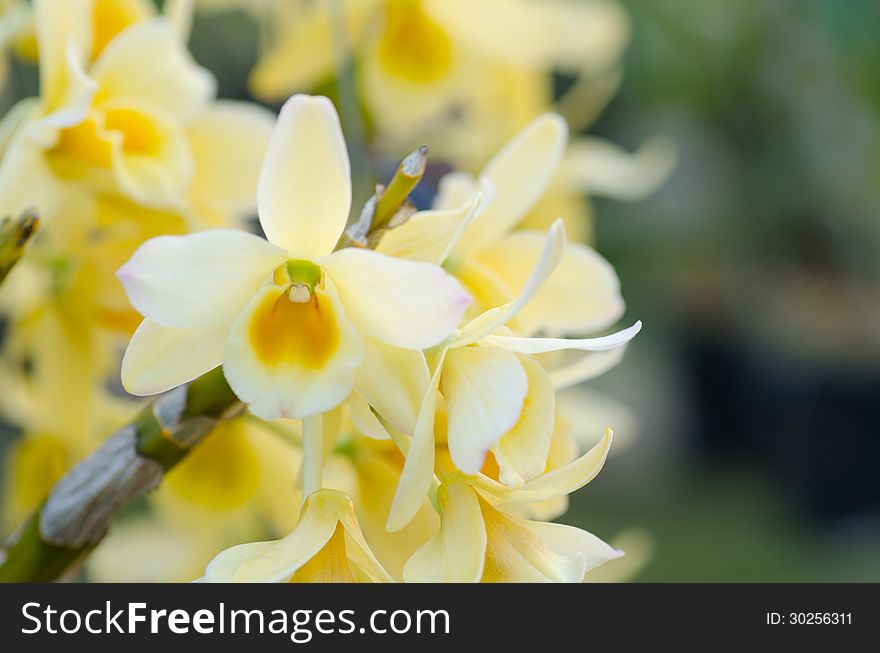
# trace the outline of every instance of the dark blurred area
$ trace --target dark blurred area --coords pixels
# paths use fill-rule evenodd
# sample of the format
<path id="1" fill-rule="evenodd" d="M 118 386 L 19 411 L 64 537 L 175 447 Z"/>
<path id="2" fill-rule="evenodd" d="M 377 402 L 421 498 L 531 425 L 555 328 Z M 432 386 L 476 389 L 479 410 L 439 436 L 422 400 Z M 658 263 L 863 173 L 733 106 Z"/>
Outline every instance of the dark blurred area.
<path id="1" fill-rule="evenodd" d="M 597 202 L 597 247 L 618 267 L 631 317 L 644 320 L 645 328 L 622 366 L 596 383 L 635 409 L 641 421 L 639 441 L 607 465 L 601 477 L 573 500 L 572 513 L 600 535 L 635 524 L 652 532 L 655 552 L 638 579 L 678 581 L 880 580 L 880 416 L 880 242 L 880 40 L 880 4 L 868 1 L 779 1 L 627 0 L 634 30 L 621 90 L 593 132 L 632 148 L 651 133 L 669 133 L 681 148 L 678 169 L 660 193 L 638 204 Z"/>

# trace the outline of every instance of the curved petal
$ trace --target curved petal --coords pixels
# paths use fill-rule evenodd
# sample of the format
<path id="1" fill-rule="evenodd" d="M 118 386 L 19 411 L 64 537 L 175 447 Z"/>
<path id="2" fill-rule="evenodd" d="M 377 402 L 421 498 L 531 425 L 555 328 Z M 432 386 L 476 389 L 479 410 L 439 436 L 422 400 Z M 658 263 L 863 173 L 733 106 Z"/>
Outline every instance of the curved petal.
<path id="1" fill-rule="evenodd" d="M 501 335 L 489 335 L 482 341 L 510 352 L 529 354 L 536 354 L 569 349 L 588 351 L 605 351 L 622 347 L 635 337 L 641 329 L 642 324 L 639 320 L 633 325 L 614 334 L 593 338 L 576 339 L 556 338 L 530 338 Z"/>
<path id="2" fill-rule="evenodd" d="M 205 579 L 210 582 L 284 582 L 317 555 L 334 535 L 339 524 L 340 514 L 353 509 L 350 500 L 341 492 L 330 490 L 322 490 L 307 498 L 299 521 L 292 532 L 280 540 L 239 545 L 226 550 L 214 558 L 206 569 Z"/>
<path id="3" fill-rule="evenodd" d="M 362 340 L 349 321 L 331 282 L 326 279 L 324 287 L 317 286 L 307 302 L 291 302 L 286 288 L 270 285 L 261 289 L 233 323 L 223 365 L 226 378 L 236 395 L 247 404 L 253 414 L 264 419 L 305 417 L 330 410 L 341 403 L 349 394 L 353 386 L 355 369 L 362 361 Z"/>
<path id="4" fill-rule="evenodd" d="M 167 328 L 145 320 L 134 333 L 123 358 L 121 372 L 123 387 L 131 394 L 141 396 L 157 394 L 186 383 L 219 366 L 222 362 L 229 331 L 229 323 L 204 328 L 182 329 Z"/>
<path id="5" fill-rule="evenodd" d="M 405 456 L 405 461 L 387 519 L 386 530 L 390 532 L 397 532 L 411 522 L 423 505 L 431 487 L 435 458 L 435 420 L 438 396 L 438 391 L 446 350 L 440 356 L 421 405 L 413 436 Z"/>
<path id="6" fill-rule="evenodd" d="M 211 73 L 195 63 L 185 46 L 179 39 L 174 27 L 165 19 L 157 18 L 136 24 L 122 32 L 109 43 L 91 69 L 92 75 L 100 86 L 98 102 L 104 98 L 136 98 L 161 107 L 182 120 L 192 119 L 206 108 L 216 91 L 216 81 Z M 150 53 L 146 59 L 143 53 Z"/>
<path id="7" fill-rule="evenodd" d="M 628 201 L 639 200 L 656 190 L 671 174 L 677 159 L 677 148 L 671 139 L 660 135 L 647 140 L 635 153 L 629 153 L 610 143 L 600 139 L 587 137 L 579 138 L 571 144 L 560 166 L 560 176 L 561 182 L 588 194 Z"/>
<path id="8" fill-rule="evenodd" d="M 454 465 L 466 474 L 477 474 L 483 466 L 487 452 L 495 443 L 519 421 L 528 389 L 528 377 L 522 365 L 514 354 L 478 347 L 467 347 L 450 350 L 445 360 L 441 382 L 441 391 L 447 403 L 448 415 L 448 446 Z"/>
<path id="9" fill-rule="evenodd" d="M 487 539 L 485 526 L 477 497 L 473 489 L 461 479 L 453 476 L 443 482 L 438 491 L 438 502 L 441 514 L 441 522 L 439 530 L 434 537 L 414 552 L 404 566 L 404 581 L 409 582 L 479 582 L 482 577 Z"/>
<path id="10" fill-rule="evenodd" d="M 232 320 L 276 267 L 287 259 L 286 252 L 257 236 L 243 232 L 228 230 L 216 230 L 182 236 L 161 236 L 147 240 L 116 273 L 124 286 L 132 304 L 144 317 L 162 326 L 185 328 L 215 324 Z"/>
<path id="11" fill-rule="evenodd" d="M 538 362 L 525 357 L 520 357 L 519 361 L 527 375 L 528 381 L 528 392 L 525 398 L 520 418 L 513 428 L 506 433 L 497 441 L 492 450 L 499 469 L 499 481 L 510 487 L 521 487 L 524 482 L 541 474 L 546 469 L 555 422 L 555 394 L 547 374 Z"/>
<path id="12" fill-rule="evenodd" d="M 570 494 L 587 484 L 596 477 L 603 467 L 609 451 L 613 435 L 611 429 L 606 429 L 604 436 L 594 447 L 567 466 L 547 472 L 525 483 L 524 487 L 517 489 L 511 489 L 482 475 L 474 477 L 474 484 L 483 492 L 501 502 L 534 502 L 545 501 Z"/>
<path id="13" fill-rule="evenodd" d="M 461 347 L 476 342 L 505 324 L 515 316 L 535 297 L 559 264 L 564 254 L 566 243 L 564 226 L 561 220 L 557 220 L 550 228 L 540 256 L 518 296 L 511 302 L 488 310 L 464 326 L 455 339 L 454 346 Z"/>
<path id="14" fill-rule="evenodd" d="M 459 248 L 464 253 L 476 252 L 497 240 L 518 224 L 545 191 L 562 157 L 568 137 L 568 129 L 564 120 L 557 114 L 547 113 L 535 119 L 500 150 L 484 169 L 481 178 L 481 185 L 491 184 L 494 189 L 494 196 L 491 201 L 486 203 L 460 241 Z"/>
<path id="15" fill-rule="evenodd" d="M 187 128 L 195 169 L 192 190 L 194 203 L 217 225 L 225 225 L 231 220 L 238 220 L 255 215 L 258 172 L 265 156 L 274 123 L 274 114 L 266 109 L 252 103 L 224 100 L 215 103 L 206 111 L 197 117 Z"/>
<path id="16" fill-rule="evenodd" d="M 532 527 L 537 523 L 513 517 L 497 510 L 481 498 L 480 503 L 487 534 L 486 559 L 482 582 L 582 582 L 586 569 L 586 558 L 578 552 L 572 555 L 555 551 L 541 538 L 539 532 Z"/>
<path id="17" fill-rule="evenodd" d="M 278 118 L 259 178 L 257 196 L 260 222 L 269 240 L 288 249 L 292 258 L 310 259 L 328 254 L 332 251 L 348 220 L 351 200 L 350 164 L 338 116 L 330 99 L 296 94 L 285 103 Z"/>
<path id="18" fill-rule="evenodd" d="M 186 203 L 194 172 L 192 153 L 185 131 L 174 117 L 159 107 L 136 101 L 113 101 L 103 104 L 103 134 L 110 144 L 112 169 L 123 192 L 140 204 L 151 207 L 181 209 Z"/>
<path id="19" fill-rule="evenodd" d="M 414 431 L 419 409 L 429 385 L 431 376 L 423 353 L 419 350 L 402 349 L 388 345 L 368 337 L 365 337 L 364 358 L 355 373 L 355 389 L 391 426 L 405 434 L 411 435 Z"/>
<path id="20" fill-rule="evenodd" d="M 368 250 L 348 248 L 321 259 L 320 264 L 336 285 L 343 303 L 351 319 L 365 334 L 390 345 L 410 349 L 424 349 L 440 343 L 452 334 L 471 300 L 458 282 L 441 268 L 430 264 L 396 259 Z"/>
<path id="21" fill-rule="evenodd" d="M 558 265 L 533 299 L 522 310 L 519 317 L 531 332 L 542 329 L 565 333 L 578 333 L 605 328 L 619 319 L 624 311 L 624 303 L 620 293 L 620 282 L 612 266 L 592 248 L 579 243 L 569 243 L 566 248 Z M 527 283 L 529 272 L 539 262 L 547 235 L 538 231 L 517 231 L 480 252 L 479 260 L 501 277 L 514 292 L 519 292 Z"/>
<path id="22" fill-rule="evenodd" d="M 594 535 L 584 530 L 569 525 L 543 522 L 522 520 L 521 522 L 545 544 L 550 549 L 561 556 L 572 557 L 581 556 L 585 562 L 586 571 L 593 569 L 609 561 L 622 557 L 624 552 L 610 545 Z"/>
<path id="23" fill-rule="evenodd" d="M 403 224 L 387 231 L 382 237 L 375 251 L 394 257 L 440 265 L 445 260 L 469 225 L 477 209 L 480 199 L 479 192 L 458 209 L 422 211 L 415 213 Z"/>

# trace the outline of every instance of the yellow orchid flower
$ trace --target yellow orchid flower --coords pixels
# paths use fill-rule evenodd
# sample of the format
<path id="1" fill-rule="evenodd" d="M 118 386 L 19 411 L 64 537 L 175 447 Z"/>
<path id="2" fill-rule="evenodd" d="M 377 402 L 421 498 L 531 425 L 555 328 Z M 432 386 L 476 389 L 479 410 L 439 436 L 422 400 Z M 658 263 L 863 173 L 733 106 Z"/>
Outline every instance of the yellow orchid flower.
<path id="1" fill-rule="evenodd" d="M 358 62 L 360 89 L 372 118 L 384 143 L 411 145 L 414 140 L 429 140 L 437 145 L 436 152 L 467 165 L 479 160 L 552 103 L 553 71 L 592 77 L 615 66 L 628 39 L 628 19 L 617 3 L 603 0 L 351 0 L 341 3 L 284 1 L 271 3 L 260 14 L 269 26 L 269 47 L 252 73 L 251 86 L 256 96 L 277 100 L 292 92 L 308 90 L 327 79 L 351 57 Z"/>
<path id="2" fill-rule="evenodd" d="M 204 580 L 212 582 L 394 582 L 371 551 L 359 528 L 351 499 L 339 491 L 323 489 L 316 492 L 306 499 L 299 521 L 293 531 L 281 540 L 238 545 L 220 553 L 207 567 Z"/>
<path id="3" fill-rule="evenodd" d="M 47 220 L 72 213 L 61 194 L 71 187 L 81 192 L 118 193 L 142 206 L 179 212 L 199 225 L 222 224 L 253 214 L 257 167 L 264 154 L 273 119 L 271 112 L 246 102 L 213 101 L 216 83 L 210 72 L 197 66 L 185 48 L 186 2 L 168 2 L 168 15 L 156 17 L 150 3 L 130 0 L 38 0 L 33 9 L 39 47 L 40 97 L 22 100 L 2 121 L 7 153 L 0 168 L 0 197 L 7 210 L 34 205 Z"/>
<path id="4" fill-rule="evenodd" d="M 146 318 L 134 335 L 123 360 L 122 375 L 125 388 L 137 395 L 154 394 L 181 384 L 221 364 L 232 389 L 260 418 L 307 417 L 336 407 L 354 387 L 354 370 L 363 359 L 364 335 L 401 348 L 418 349 L 433 346 L 451 334 L 470 299 L 460 286 L 437 266 L 395 259 L 369 250 L 347 249 L 332 251 L 347 221 L 351 199 L 349 161 L 335 109 L 328 99 L 294 95 L 282 110 L 260 176 L 258 195 L 260 221 L 268 240 L 242 232 L 219 230 L 179 237 L 159 237 L 145 243 L 118 273 L 135 308 Z"/>
<path id="5" fill-rule="evenodd" d="M 406 582 L 583 582 L 587 571 L 624 554 L 588 532 L 566 525 L 526 520 L 507 514 L 494 505 L 467 479 L 459 475 L 450 475 L 439 485 L 438 498 L 441 514 L 441 524 L 437 534 L 414 553 L 403 568 Z"/>
<path id="6" fill-rule="evenodd" d="M 406 525 L 418 509 L 429 490 L 435 462 L 435 420 L 438 390 L 445 400 L 447 416 L 447 442 L 452 461 L 464 474 L 476 474 L 483 466 L 487 453 L 492 449 L 503 466 L 503 478 L 512 485 L 519 485 L 527 477 L 544 469 L 552 435 L 554 407 L 551 382 L 539 365 L 523 364 L 523 356 L 562 350 L 601 352 L 621 348 L 639 332 L 641 323 L 606 337 L 577 339 L 516 337 L 498 331 L 537 295 L 562 258 L 565 247 L 564 229 L 560 221 L 551 227 L 538 262 L 517 298 L 509 303 L 490 309 L 464 325 L 441 350 L 429 385 L 423 399 L 388 523 L 388 529 L 394 531 Z"/>

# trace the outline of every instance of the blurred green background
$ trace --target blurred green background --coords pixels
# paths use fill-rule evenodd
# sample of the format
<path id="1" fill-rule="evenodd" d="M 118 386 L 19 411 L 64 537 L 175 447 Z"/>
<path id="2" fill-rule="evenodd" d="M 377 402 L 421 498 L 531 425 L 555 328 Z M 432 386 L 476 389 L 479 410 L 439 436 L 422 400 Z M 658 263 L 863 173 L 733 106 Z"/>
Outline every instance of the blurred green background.
<path id="1" fill-rule="evenodd" d="M 633 408 L 640 418 L 639 439 L 618 457 L 612 457 L 597 480 L 573 498 L 569 520 L 606 537 L 635 525 L 649 532 L 654 553 L 636 579 L 648 581 L 880 581 L 880 287 L 878 281 L 880 226 L 880 46 L 880 4 L 866 0 L 739 0 L 626 0 L 634 26 L 622 88 L 592 132 L 631 148 L 652 133 L 670 133 L 680 148 L 679 166 L 661 191 L 638 205 L 597 201 L 597 247 L 619 269 L 630 318 L 644 320 L 645 327 L 621 366 L 593 384 Z"/>

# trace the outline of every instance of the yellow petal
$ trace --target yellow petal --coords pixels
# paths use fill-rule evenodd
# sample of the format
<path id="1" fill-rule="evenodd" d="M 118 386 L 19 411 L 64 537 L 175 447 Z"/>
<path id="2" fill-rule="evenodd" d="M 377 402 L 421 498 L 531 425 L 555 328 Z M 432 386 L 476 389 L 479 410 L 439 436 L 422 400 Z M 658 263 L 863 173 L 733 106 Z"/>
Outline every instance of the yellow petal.
<path id="1" fill-rule="evenodd" d="M 528 376 L 516 356 L 505 352 L 477 347 L 466 347 L 450 350 L 446 357 L 440 387 L 447 404 L 448 416 L 448 445 L 452 459 L 457 468 L 467 474 L 476 474 L 482 468 L 487 453 L 492 446 L 520 420 L 528 387 Z"/>
<path id="2" fill-rule="evenodd" d="M 562 468 L 549 471 L 525 483 L 522 488 L 512 489 L 482 475 L 474 477 L 474 483 L 479 489 L 495 499 L 504 502 L 516 502 L 520 501 L 533 502 L 544 501 L 570 494 L 587 484 L 601 471 L 607 457 L 613 434 L 611 429 L 606 429 L 604 436 L 593 448 L 570 464 Z"/>
<path id="3" fill-rule="evenodd" d="M 248 404 L 252 413 L 265 419 L 303 417 L 327 411 L 342 402 L 352 389 L 355 369 L 362 359 L 362 341 L 348 319 L 331 282 L 325 279 L 323 288 L 318 284 L 305 302 L 291 302 L 286 287 L 270 285 L 261 289 L 232 325 L 224 360 L 224 373 L 231 387 L 239 398 Z"/>
<path id="4" fill-rule="evenodd" d="M 353 581 L 362 577 L 369 580 L 386 581 L 390 578 L 369 550 L 357 524 L 351 500 L 343 493 L 333 490 L 319 490 L 307 499 L 299 521 L 293 531 L 281 540 L 240 545 L 227 550 L 216 557 L 208 566 L 205 577 L 209 582 L 294 582 L 311 581 L 328 582 Z M 347 549 L 350 542 L 353 549 Z"/>
<path id="5" fill-rule="evenodd" d="M 161 108 L 180 120 L 192 119 L 205 109 L 215 93 L 216 81 L 210 72 L 196 65 L 185 46 L 179 39 L 173 26 L 164 18 L 156 18 L 135 24 L 121 33 L 108 44 L 91 69 L 92 76 L 99 85 L 96 103 L 113 98 L 135 98 Z M 150 56 L 145 59 L 144 52 L 149 52 Z"/>
<path id="6" fill-rule="evenodd" d="M 596 138 L 583 137 L 572 143 L 560 167 L 560 182 L 590 194 L 630 201 L 641 199 L 654 191 L 668 178 L 674 167 L 677 159 L 677 150 L 674 143 L 668 138 L 659 136 L 648 140 L 633 155 L 612 144 Z"/>
<path id="7" fill-rule="evenodd" d="M 532 332 L 541 329 L 564 333 L 578 333 L 605 328 L 620 318 L 624 309 L 618 278 L 612 266 L 593 249 L 579 243 L 569 243 L 558 265 L 537 294 L 522 311 L 519 317 Z M 543 233 L 535 231 L 518 231 L 482 250 L 479 255 L 479 260 L 501 277 L 514 292 L 519 292 L 527 282 L 530 271 L 539 261 L 546 237 Z"/>
<path id="8" fill-rule="evenodd" d="M 482 578 L 487 541 L 486 529 L 476 493 L 467 483 L 455 476 L 451 476 L 442 483 L 438 491 L 438 502 L 441 513 L 440 527 L 435 536 L 419 548 L 406 563 L 404 570 L 405 582 L 478 582 Z"/>
<path id="9" fill-rule="evenodd" d="M 270 111 L 250 103 L 223 100 L 215 103 L 188 126 L 187 132 L 192 150 L 195 173 L 192 189 L 194 204 L 216 226 L 224 226 L 236 221 L 253 216 L 256 212 L 256 193 L 259 169 L 266 152 L 275 118 Z"/>
<path id="10" fill-rule="evenodd" d="M 562 222 L 558 219 L 548 232 L 543 248 L 537 262 L 533 267 L 518 296 L 511 302 L 489 309 L 460 329 L 454 343 L 455 347 L 462 347 L 478 341 L 504 325 L 521 311 L 540 291 L 562 259 L 566 245 L 565 230 Z"/>
<path id="11" fill-rule="evenodd" d="M 269 240 L 287 249 L 292 258 L 310 259 L 328 254 L 332 251 L 348 220 L 351 200 L 350 164 L 337 113 L 328 98 L 294 95 L 283 106 L 273 133 L 258 182 L 258 202 L 260 222 Z"/>
<path id="12" fill-rule="evenodd" d="M 488 181 L 494 189 L 494 195 L 490 201 L 484 203 L 476 218 L 461 239 L 458 249 L 463 253 L 475 252 L 496 241 L 517 225 L 545 191 L 564 152 L 568 134 L 567 126 L 560 116 L 548 113 L 537 118 L 528 125 L 501 150 L 483 170 L 482 178 Z"/>
<path id="13" fill-rule="evenodd" d="M 528 392 L 524 400 L 521 415 L 515 426 L 502 436 L 491 450 L 500 469 L 499 480 L 510 487 L 521 487 L 525 481 L 537 476 L 546 469 L 549 450 L 554 431 L 555 401 L 554 390 L 544 369 L 534 360 L 524 357 L 518 358 L 528 378 Z"/>
<path id="14" fill-rule="evenodd" d="M 36 0 L 34 7 L 36 32 L 39 45 L 40 87 L 40 94 L 46 107 L 50 113 L 68 104 L 77 94 L 75 90 L 78 83 L 75 76 L 71 76 L 71 68 L 82 70 L 89 44 L 91 26 L 89 21 L 88 0 Z"/>
<path id="15" fill-rule="evenodd" d="M 350 411 L 351 420 L 356 430 L 361 434 L 376 440 L 388 440 L 390 436 L 372 410 L 369 403 L 357 392 L 353 392 L 349 397 L 347 401 Z"/>
<path id="16" fill-rule="evenodd" d="M 422 211 L 416 213 L 402 225 L 389 230 L 381 239 L 376 251 L 393 257 L 441 265 L 467 228 L 477 209 L 480 197 L 478 193 L 457 209 Z"/>
<path id="17" fill-rule="evenodd" d="M 391 532 L 399 531 L 412 521 L 421 508 L 429 492 L 433 478 L 435 455 L 435 440 L 434 436 L 438 391 L 446 350 L 443 350 L 438 359 L 435 370 L 422 402 L 411 442 L 406 453 L 406 459 L 388 516 L 386 529 Z"/>
<path id="18" fill-rule="evenodd" d="M 438 266 L 419 262 L 397 259 L 369 250 L 346 248 L 319 260 L 321 265 L 337 286 L 342 301 L 350 318 L 363 333 L 390 345 L 411 349 L 424 349 L 438 344 L 453 333 L 471 299 L 455 279 Z"/>
<path id="19" fill-rule="evenodd" d="M 585 562 L 581 557 L 560 555 L 547 546 L 542 540 L 530 527 L 532 523 L 501 513 L 482 499 L 479 499 L 487 534 L 486 558 L 482 582 L 493 583 L 516 582 L 580 582 L 586 570 Z"/>
<path id="20" fill-rule="evenodd" d="M 430 382 L 430 373 L 423 353 L 418 350 L 403 349 L 382 343 L 372 338 L 366 337 L 364 344 L 364 360 L 355 372 L 355 387 L 363 398 L 394 428 L 410 436 L 414 431 L 419 409 Z"/>

